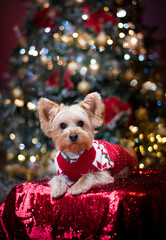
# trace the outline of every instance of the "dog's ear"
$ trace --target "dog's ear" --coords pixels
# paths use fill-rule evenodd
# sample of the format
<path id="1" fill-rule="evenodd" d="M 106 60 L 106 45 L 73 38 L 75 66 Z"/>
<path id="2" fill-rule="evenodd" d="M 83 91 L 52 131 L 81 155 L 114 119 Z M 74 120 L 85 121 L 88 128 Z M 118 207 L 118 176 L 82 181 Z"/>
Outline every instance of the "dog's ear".
<path id="1" fill-rule="evenodd" d="M 60 108 L 59 104 L 54 103 L 54 102 L 46 98 L 40 98 L 39 102 L 38 103 L 37 109 L 39 114 L 39 118 L 41 126 L 41 128 L 45 134 L 49 137 L 51 137 L 51 124 L 55 116 L 58 112 Z"/>
<path id="2" fill-rule="evenodd" d="M 101 96 L 96 92 L 92 93 L 91 93 L 86 96 L 84 100 L 79 103 L 85 110 L 89 112 L 92 118 L 93 123 L 94 127 L 95 128 L 100 126 L 102 122 L 102 116 L 101 103 L 102 105 Z"/>

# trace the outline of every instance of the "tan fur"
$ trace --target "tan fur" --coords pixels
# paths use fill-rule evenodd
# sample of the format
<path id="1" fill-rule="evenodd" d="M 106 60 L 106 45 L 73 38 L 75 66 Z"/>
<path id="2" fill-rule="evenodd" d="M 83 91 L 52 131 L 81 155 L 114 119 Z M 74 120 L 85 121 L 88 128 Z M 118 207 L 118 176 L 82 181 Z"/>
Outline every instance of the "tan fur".
<path id="1" fill-rule="evenodd" d="M 95 133 L 95 128 L 101 126 L 101 119 L 102 115 L 101 108 L 101 96 L 97 93 L 91 93 L 86 96 L 85 99 L 77 104 L 71 106 L 67 106 L 63 104 L 60 105 L 52 101 L 42 97 L 39 101 L 38 106 L 39 117 L 42 129 L 47 136 L 52 138 L 52 139 L 55 144 L 56 149 L 62 152 L 67 152 L 75 154 L 79 154 L 83 150 L 91 148 Z M 76 195 L 86 191 L 95 185 L 100 184 L 112 183 L 114 179 L 109 173 L 105 171 L 106 172 L 94 172 L 83 175 L 69 190 L 68 192 L 73 195 Z M 63 195 L 67 190 L 67 186 L 72 183 L 64 176 L 57 176 L 50 180 L 51 190 L 51 197 L 59 197 Z M 76 141 L 72 142 L 69 137 L 70 133 L 75 133 L 79 136 Z M 81 127 L 77 126 L 79 121 L 83 121 L 84 125 Z M 64 130 L 60 127 L 63 122 L 67 126 Z"/>
<path id="2" fill-rule="evenodd" d="M 101 185 L 105 184 L 112 183 L 114 182 L 114 178 L 111 176 L 109 172 L 105 171 L 101 172 L 94 172 L 88 173 L 84 175 L 73 185 L 71 187 L 68 192 L 73 195 L 77 195 L 87 191 L 88 190 L 93 186 L 97 185 Z"/>

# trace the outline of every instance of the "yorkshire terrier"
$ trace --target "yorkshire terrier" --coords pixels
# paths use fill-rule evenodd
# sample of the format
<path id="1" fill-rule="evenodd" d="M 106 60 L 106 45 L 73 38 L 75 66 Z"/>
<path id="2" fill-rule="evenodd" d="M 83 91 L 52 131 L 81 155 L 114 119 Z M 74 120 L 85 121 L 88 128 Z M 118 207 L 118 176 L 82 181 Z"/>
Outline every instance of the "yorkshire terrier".
<path id="1" fill-rule="evenodd" d="M 46 98 L 42 98 L 39 100 L 38 107 L 39 117 L 42 129 L 46 135 L 52 139 L 58 152 L 55 158 L 55 164 L 57 175 L 51 179 L 49 183 L 51 186 L 51 196 L 57 198 L 63 195 L 67 192 L 72 195 L 77 195 L 85 192 L 91 188 L 92 186 L 106 184 L 114 182 L 114 175 L 118 175 L 123 177 L 129 175 L 129 167 L 133 165 L 137 165 L 136 159 L 129 155 L 129 153 L 120 146 L 100 140 L 93 140 L 96 132 L 95 129 L 100 126 L 102 122 L 101 99 L 100 95 L 96 92 L 87 95 L 84 100 L 76 104 L 69 106 L 62 104 L 58 104 Z"/>

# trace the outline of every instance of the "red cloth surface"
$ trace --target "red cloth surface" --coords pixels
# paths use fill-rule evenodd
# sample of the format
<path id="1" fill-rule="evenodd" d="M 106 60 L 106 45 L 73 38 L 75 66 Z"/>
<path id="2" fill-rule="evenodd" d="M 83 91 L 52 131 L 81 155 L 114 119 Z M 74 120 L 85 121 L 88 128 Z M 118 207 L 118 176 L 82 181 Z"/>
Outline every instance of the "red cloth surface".
<path id="1" fill-rule="evenodd" d="M 133 175 L 126 179 L 117 179 L 114 183 L 98 187 L 93 188 L 84 194 L 76 196 L 72 196 L 67 193 L 62 197 L 58 199 L 50 198 L 50 187 L 48 184 L 48 179 L 25 182 L 17 185 L 13 188 L 0 208 L 0 239 L 43 239 L 100 239 L 104 240 L 109 239 L 135 239 L 166 239 L 166 233 L 165 229 L 166 223 L 166 170 L 149 170 L 147 171 L 141 171 L 133 173 Z"/>

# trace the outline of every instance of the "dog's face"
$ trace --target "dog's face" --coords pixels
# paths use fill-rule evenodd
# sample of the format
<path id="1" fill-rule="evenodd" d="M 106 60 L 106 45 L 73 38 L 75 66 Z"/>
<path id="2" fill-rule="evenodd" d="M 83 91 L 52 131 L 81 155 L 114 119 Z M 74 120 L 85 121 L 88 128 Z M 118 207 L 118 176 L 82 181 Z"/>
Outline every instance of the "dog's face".
<path id="1" fill-rule="evenodd" d="M 77 104 L 71 106 L 67 106 L 63 104 L 59 105 L 45 98 L 40 98 L 38 106 L 39 118 L 41 123 L 41 127 L 47 136 L 52 138 L 55 144 L 56 149 L 62 152 L 69 152 L 77 154 L 83 150 L 92 148 L 92 143 L 95 133 L 95 128 L 101 126 L 101 96 L 97 93 L 91 93 L 86 96 L 85 99 Z"/>

